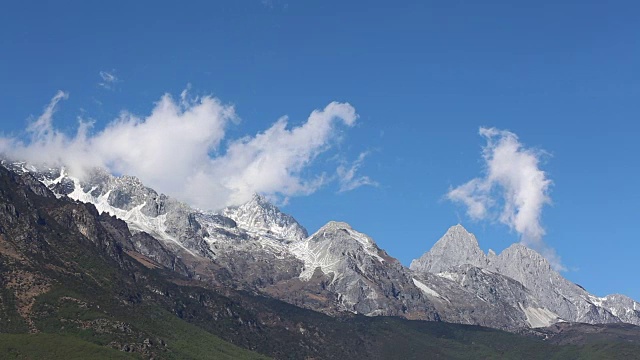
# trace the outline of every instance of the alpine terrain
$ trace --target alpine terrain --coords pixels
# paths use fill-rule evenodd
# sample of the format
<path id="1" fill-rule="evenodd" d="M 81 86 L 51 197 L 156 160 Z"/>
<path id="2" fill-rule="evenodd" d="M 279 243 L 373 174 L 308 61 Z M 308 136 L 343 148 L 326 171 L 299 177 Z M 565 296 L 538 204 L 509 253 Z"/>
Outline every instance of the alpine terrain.
<path id="1" fill-rule="evenodd" d="M 387 341 L 394 338 L 398 344 L 408 334 L 415 338 L 416 349 L 437 345 L 442 349 L 456 348 L 442 354 L 456 358 L 456 351 L 477 345 L 456 345 L 462 339 L 475 339 L 489 355 L 496 351 L 515 354 L 524 346 L 538 349 L 540 354 L 561 354 L 570 351 L 560 345 L 572 344 L 571 351 L 591 351 L 590 342 L 598 334 L 598 341 L 625 338 L 625 346 L 640 346 L 640 303 L 620 294 L 600 298 L 564 278 L 540 254 L 518 243 L 498 254 L 481 250 L 475 237 L 459 225 L 451 227 L 430 250 L 406 267 L 377 246 L 374 240 L 346 223 L 331 221 L 310 235 L 292 216 L 283 213 L 263 196 L 255 194 L 248 203 L 216 212 L 201 211 L 163 194 L 159 194 L 132 176 L 116 177 L 101 169 L 95 169 L 81 178 L 71 176 L 64 168 L 35 167 L 24 163 L 2 162 L 0 249 L 3 270 L 2 332 L 61 333 L 61 336 L 80 335 L 81 347 L 92 343 L 144 357 L 184 357 L 190 351 L 189 338 L 200 339 L 216 346 L 206 351 L 237 352 L 238 357 L 260 357 L 256 352 L 275 357 L 359 358 L 396 357 Z M 518 334 L 510 334 L 495 330 L 487 338 L 453 334 L 476 334 L 475 330 L 492 328 Z M 185 336 L 168 335 L 161 325 L 169 321 Z M 444 347 L 428 334 L 440 331 L 451 343 Z M 507 339 L 502 351 L 486 338 Z M 136 308 L 137 316 L 128 318 L 127 314 Z M 482 325 L 484 328 L 447 324 Z M 441 324 L 450 328 L 427 328 Z"/>

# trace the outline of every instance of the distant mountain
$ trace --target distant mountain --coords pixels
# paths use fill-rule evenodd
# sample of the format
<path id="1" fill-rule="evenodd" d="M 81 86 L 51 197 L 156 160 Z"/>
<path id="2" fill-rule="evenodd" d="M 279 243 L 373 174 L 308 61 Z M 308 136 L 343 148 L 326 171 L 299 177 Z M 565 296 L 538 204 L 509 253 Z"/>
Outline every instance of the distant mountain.
<path id="1" fill-rule="evenodd" d="M 624 322 L 640 325 L 640 304 L 625 296 L 619 295 L 611 295 L 601 298 L 594 296 L 581 287 L 569 281 L 556 272 L 541 255 L 521 244 L 513 244 L 497 256 L 492 250 L 487 255 L 480 250 L 476 238 L 460 225 L 455 225 L 428 252 L 412 262 L 410 268 L 417 273 L 432 273 L 439 276 L 460 281 L 459 267 L 465 264 L 508 277 L 524 285 L 537 299 L 542 308 L 533 309 L 525 308 L 528 315 L 535 316 L 548 325 L 561 319 L 565 321 L 591 323 L 591 324 Z"/>
<path id="2" fill-rule="evenodd" d="M 422 321 L 409 321 L 396 317 L 369 317 L 345 313 L 338 319 L 249 292 L 236 290 L 224 284 L 233 266 L 216 263 L 225 251 L 215 250 L 213 236 L 189 210 L 182 219 L 183 206 L 142 187 L 133 178 L 113 179 L 91 185 L 56 177 L 45 187 L 46 178 L 28 171 L 19 174 L 0 167 L 0 357 L 24 359 L 112 358 L 177 359 L 260 359 L 264 358 L 369 359 L 422 359 L 426 354 L 438 358 L 530 358 L 545 359 L 557 357 L 637 358 L 640 353 L 640 327 L 597 327 L 584 326 L 538 329 L 519 335 L 481 327 Z M 413 278 L 411 282 L 421 291 L 396 287 L 396 283 L 409 284 L 408 272 L 376 246 L 370 239 L 341 223 L 330 223 L 319 232 L 295 244 L 309 243 L 307 254 L 317 254 L 345 262 L 330 268 L 318 268 L 308 281 L 300 278 L 307 263 L 302 259 L 293 279 L 305 284 L 320 276 L 325 287 L 334 281 L 336 291 L 354 282 L 339 279 L 372 280 L 370 291 L 351 298 L 357 304 L 367 298 L 384 297 L 387 290 L 411 304 L 404 292 L 418 296 L 429 289 Z M 200 214 L 211 229 L 227 229 L 229 233 L 224 241 L 236 244 L 240 254 L 261 242 L 239 228 L 234 220 L 214 214 Z M 121 211 L 132 214 L 127 223 L 86 203 L 50 191 L 49 187 L 101 200 L 106 208 L 119 204 Z M 179 244 L 187 236 L 175 233 L 181 225 L 200 238 Z M 151 227 L 158 239 L 140 230 L 142 225 Z M 432 274 L 425 274 L 451 285 L 456 283 Z M 240 266 L 259 259 L 238 259 Z M 277 272 L 280 265 L 272 264 L 265 268 Z M 143 221 L 135 226 L 127 226 L 134 221 Z M 168 225 L 164 228 L 154 226 L 163 222 Z M 371 307 L 377 302 L 363 302 Z M 210 249 L 200 249 L 206 243 Z"/>
<path id="3" fill-rule="evenodd" d="M 141 254 L 180 274 L 240 290 L 247 290 L 335 316 L 353 313 L 375 316 L 398 316 L 410 319 L 434 320 L 486 326 L 512 331 L 528 328 L 544 327 L 560 321 L 599 323 L 626 322 L 639 325 L 640 304 L 619 294 L 599 299 L 561 276 L 536 252 L 517 243 L 499 255 L 482 252 L 475 237 L 459 225 L 453 227 L 426 253 L 407 268 L 376 245 L 373 239 L 342 222 L 330 222 L 311 235 L 291 216 L 283 213 L 265 198 L 256 194 L 248 203 L 214 213 L 198 210 L 144 186 L 138 179 L 130 176 L 115 177 L 97 168 L 82 179 L 74 178 L 61 169 L 40 169 L 21 163 L 6 163 L 15 171 L 32 174 L 59 197 L 66 197 L 95 205 L 97 209 L 125 221 L 134 234 L 132 247 Z"/>

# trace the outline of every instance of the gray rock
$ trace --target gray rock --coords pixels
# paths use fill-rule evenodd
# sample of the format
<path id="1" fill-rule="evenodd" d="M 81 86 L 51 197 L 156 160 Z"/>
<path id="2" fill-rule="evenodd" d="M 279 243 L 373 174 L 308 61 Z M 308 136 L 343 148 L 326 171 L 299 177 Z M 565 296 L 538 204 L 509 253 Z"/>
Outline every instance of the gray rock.
<path id="1" fill-rule="evenodd" d="M 340 222 L 329 222 L 310 237 L 293 245 L 291 249 L 296 256 L 304 261 L 305 268 L 301 275 L 301 279 L 308 280 L 319 270 L 329 278 L 326 288 L 337 296 L 336 300 L 344 310 L 371 315 L 398 315 L 415 318 L 428 319 L 438 319 L 433 303 L 413 284 L 410 272 L 395 259 L 379 248 L 371 238 L 352 229 L 348 224 Z"/>
<path id="2" fill-rule="evenodd" d="M 431 250 L 422 255 L 419 259 L 413 260 L 410 266 L 410 269 L 417 272 L 426 272 L 437 273 L 448 270 L 453 266 L 468 264 L 481 268 L 486 268 L 488 265 L 488 258 L 480 248 L 477 240 L 474 235 L 469 233 L 462 225 L 458 224 L 450 228 L 440 240 L 435 243 Z"/>
<path id="3" fill-rule="evenodd" d="M 589 293 L 584 289 L 566 279 L 553 269 L 548 261 L 538 253 L 521 244 L 513 244 L 498 255 L 490 251 L 486 256 L 479 247 L 476 238 L 460 225 L 455 225 L 434 245 L 433 249 L 411 263 L 411 269 L 418 273 L 433 273 L 445 276 L 461 265 L 472 265 L 514 279 L 535 295 L 538 304 L 546 310 L 542 312 L 538 311 L 534 314 L 529 311 L 524 311 L 533 315 L 550 318 L 552 313 L 567 321 L 591 323 L 613 323 L 622 321 L 637 324 L 640 320 L 638 311 L 640 304 L 626 297 L 612 297 L 599 298 Z M 509 303 L 514 300 L 502 297 Z"/>

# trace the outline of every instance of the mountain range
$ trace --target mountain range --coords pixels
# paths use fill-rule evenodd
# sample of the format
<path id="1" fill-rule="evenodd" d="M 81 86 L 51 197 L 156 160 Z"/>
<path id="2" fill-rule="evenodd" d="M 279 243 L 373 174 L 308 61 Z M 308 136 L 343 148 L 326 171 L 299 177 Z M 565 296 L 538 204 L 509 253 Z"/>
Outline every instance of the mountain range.
<path id="1" fill-rule="evenodd" d="M 475 237 L 460 225 L 451 226 L 431 250 L 416 259 L 407 267 L 378 247 L 372 238 L 343 222 L 331 221 L 310 235 L 293 217 L 282 212 L 264 197 L 256 194 L 248 203 L 214 212 L 199 210 L 147 187 L 134 176 L 115 176 L 96 168 L 81 178 L 69 175 L 65 169 L 37 167 L 23 163 L 2 162 L 9 171 L 4 176 L 27 187 L 35 196 L 62 203 L 67 210 L 58 210 L 56 219 L 86 238 L 93 239 L 103 248 L 116 252 L 106 256 L 121 270 L 135 263 L 171 279 L 173 284 L 193 281 L 255 307 L 264 307 L 262 298 L 292 304 L 288 311 L 314 311 L 338 319 L 391 319 L 424 320 L 453 324 L 476 325 L 544 339 L 560 339 L 576 332 L 582 335 L 599 327 L 609 332 L 618 329 L 634 332 L 640 323 L 640 303 L 620 294 L 597 297 L 563 277 L 539 254 L 521 244 L 514 244 L 499 254 L 490 251 L 487 255 L 481 250 Z M 49 292 L 55 281 L 42 280 L 47 284 L 30 290 L 40 296 Z M 271 356 L 284 357 L 265 344 L 252 349 Z M 19 312 L 28 330 L 38 330 L 37 321 Z M 118 343 L 114 348 L 128 346 L 139 354 L 161 354 L 156 351 Z M 162 295 L 164 291 L 147 284 L 156 295 Z M 270 304 L 265 312 L 281 316 Z M 22 304 L 23 313 L 30 314 L 29 304 Z M 23 256 L 19 250 L 5 250 L 2 254 L 13 253 Z M 302 335 L 309 330 L 301 330 L 318 324 L 300 327 Z M 37 231 L 25 226 L 25 233 Z M 631 337 L 631 342 L 640 341 L 640 337 Z M 144 274 L 145 279 L 160 276 Z M 224 333 L 217 330 L 216 335 L 224 338 Z M 584 323 L 584 329 L 574 323 Z"/>

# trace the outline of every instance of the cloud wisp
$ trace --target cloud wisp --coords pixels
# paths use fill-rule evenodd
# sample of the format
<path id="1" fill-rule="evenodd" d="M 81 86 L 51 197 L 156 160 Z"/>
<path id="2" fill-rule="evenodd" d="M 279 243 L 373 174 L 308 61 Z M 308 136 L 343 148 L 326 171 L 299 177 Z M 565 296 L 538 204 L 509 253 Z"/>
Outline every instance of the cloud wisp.
<path id="1" fill-rule="evenodd" d="M 114 72 L 100 71 L 99 74 L 101 80 L 98 84 L 98 86 L 102 87 L 105 89 L 109 90 L 113 90 L 114 89 L 116 84 L 121 81 L 115 74 Z"/>
<path id="2" fill-rule="evenodd" d="M 483 150 L 483 158 L 485 165 L 485 173 L 483 177 L 475 178 L 466 183 L 451 189 L 447 194 L 447 199 L 466 205 L 468 217 L 477 220 L 497 220 L 519 233 L 522 243 L 541 252 L 556 270 L 565 270 L 560 258 L 553 249 L 544 243 L 545 230 L 542 224 L 542 211 L 544 206 L 552 203 L 549 193 L 552 182 L 539 166 L 540 158 L 544 152 L 524 147 L 515 133 L 493 128 L 480 128 L 479 134 L 486 139 L 487 143 Z"/>
<path id="3" fill-rule="evenodd" d="M 345 192 L 350 191 L 359 187 L 367 185 L 372 186 L 378 186 L 378 183 L 367 176 L 363 175 L 358 175 L 359 170 L 363 164 L 365 159 L 369 154 L 368 152 L 362 152 L 353 163 L 349 165 L 343 164 L 338 167 L 336 171 L 340 187 L 338 192 Z"/>
<path id="4" fill-rule="evenodd" d="M 70 136 L 56 130 L 51 119 L 59 102 L 69 95 L 59 91 L 45 109 L 42 115 L 28 127 L 28 140 L 0 137 L 0 154 L 12 159 L 53 166 L 66 166 L 73 175 L 82 176 L 93 167 L 103 167 L 116 174 L 128 174 L 137 176 L 147 185 L 178 198 L 200 208 L 214 210 L 248 201 L 255 192 L 277 199 L 311 194 L 327 183 L 334 180 L 323 173 L 314 173 L 313 162 L 320 154 L 331 151 L 341 128 L 354 126 L 358 117 L 354 108 L 348 103 L 332 102 L 323 109 L 313 111 L 305 122 L 295 127 L 289 126 L 287 117 L 282 117 L 265 130 L 255 135 L 236 139 L 225 139 L 227 126 L 238 121 L 235 109 L 210 96 L 190 98 L 185 90 L 177 100 L 166 94 L 158 101 L 149 115 L 141 117 L 125 112 L 100 131 L 93 131 L 93 123 L 80 120 L 76 134 Z M 348 191 L 374 182 L 356 174 L 364 159 L 362 155 L 351 168 L 337 171 L 347 171 L 343 177 L 349 184 Z M 342 190 L 344 183 L 342 179 L 339 183 Z"/>

